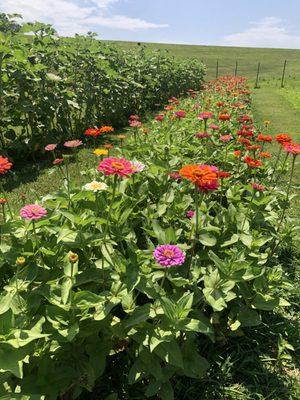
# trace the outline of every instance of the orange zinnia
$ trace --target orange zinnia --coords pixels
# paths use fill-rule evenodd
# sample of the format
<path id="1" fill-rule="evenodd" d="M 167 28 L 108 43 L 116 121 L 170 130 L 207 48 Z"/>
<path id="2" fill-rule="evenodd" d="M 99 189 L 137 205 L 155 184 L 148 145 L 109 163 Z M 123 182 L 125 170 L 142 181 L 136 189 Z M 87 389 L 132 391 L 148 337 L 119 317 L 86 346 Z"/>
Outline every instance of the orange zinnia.
<path id="1" fill-rule="evenodd" d="M 204 165 L 186 165 L 179 170 L 179 174 L 183 177 L 189 180 L 193 183 L 199 188 L 205 190 L 213 190 L 218 188 L 218 177 L 217 173 L 218 169 L 214 166 Z"/>
<path id="2" fill-rule="evenodd" d="M 103 126 L 99 128 L 99 130 L 100 134 L 112 132 L 114 132 L 114 128 L 111 126 Z"/>

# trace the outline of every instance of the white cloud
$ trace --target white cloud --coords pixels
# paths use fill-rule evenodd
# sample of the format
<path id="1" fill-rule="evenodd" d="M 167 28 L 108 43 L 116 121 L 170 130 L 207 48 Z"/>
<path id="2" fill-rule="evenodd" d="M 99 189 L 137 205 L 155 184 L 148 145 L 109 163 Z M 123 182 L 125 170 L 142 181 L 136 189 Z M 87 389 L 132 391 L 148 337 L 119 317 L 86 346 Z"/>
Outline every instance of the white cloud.
<path id="1" fill-rule="evenodd" d="M 285 21 L 280 18 L 274 17 L 266 17 L 261 20 L 252 24 L 252 26 L 242 32 L 225 36 L 222 41 L 222 44 L 233 46 L 256 47 L 288 48 L 300 48 L 300 35 L 293 34 L 285 25 Z"/>
<path id="2" fill-rule="evenodd" d="M 113 4 L 121 0 L 84 0 L 79 3 L 74 0 L 1 0 L 0 7 L 0 11 L 8 13 L 21 13 L 25 21 L 38 21 L 52 24 L 61 35 L 71 36 L 77 33 L 82 34 L 91 31 L 99 32 L 101 38 L 101 27 L 105 27 L 117 29 L 130 30 L 153 29 L 164 28 L 168 26 L 167 24 L 158 24 L 138 18 L 134 18 L 122 15 L 116 15 L 112 14 L 110 9 Z"/>

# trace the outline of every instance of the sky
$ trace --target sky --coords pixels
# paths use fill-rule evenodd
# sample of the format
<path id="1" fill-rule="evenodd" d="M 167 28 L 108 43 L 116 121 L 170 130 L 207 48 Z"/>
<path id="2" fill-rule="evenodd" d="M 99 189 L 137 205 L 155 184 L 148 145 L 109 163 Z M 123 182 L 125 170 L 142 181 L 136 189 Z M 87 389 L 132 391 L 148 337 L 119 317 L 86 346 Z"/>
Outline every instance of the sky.
<path id="1" fill-rule="evenodd" d="M 60 35 L 71 36 L 76 33 L 84 34 L 90 31 L 97 33 L 100 39 L 150 42 L 209 45 L 264 47 L 287 48 L 300 48 L 300 0 L 150 0 L 0 0 L 0 12 L 13 13 L 21 13 L 25 21 L 39 21 L 52 24 Z"/>

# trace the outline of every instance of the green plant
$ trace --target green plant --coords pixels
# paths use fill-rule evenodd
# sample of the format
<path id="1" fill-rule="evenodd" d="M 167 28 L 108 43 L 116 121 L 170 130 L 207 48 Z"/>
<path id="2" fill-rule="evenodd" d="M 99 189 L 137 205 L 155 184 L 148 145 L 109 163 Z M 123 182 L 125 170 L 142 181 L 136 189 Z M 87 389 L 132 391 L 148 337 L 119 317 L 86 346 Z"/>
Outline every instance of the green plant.
<path id="1" fill-rule="evenodd" d="M 136 139 L 130 136 L 122 149 L 115 148 L 116 159 L 110 161 L 115 176 L 110 176 L 108 166 L 85 171 L 85 180 L 103 179 L 108 189 L 97 193 L 74 185 L 65 178 L 65 188 L 54 194 L 47 195 L 41 200 L 49 214 L 35 222 L 7 217 L 1 231 L 0 367 L 1 395 L 12 398 L 55 399 L 77 398 L 84 390 L 92 390 L 95 380 L 104 373 L 106 364 L 119 357 L 127 367 L 129 385 L 141 384 L 145 397 L 174 398 L 172 383 L 182 376 L 192 380 L 206 378 L 210 365 L 210 349 L 232 337 L 241 336 L 260 324 L 262 314 L 289 304 L 286 298 L 291 285 L 280 262 L 277 243 L 284 243 L 294 235 L 294 227 L 286 223 L 285 214 L 279 231 L 277 224 L 286 206 L 286 194 L 270 186 L 273 172 L 272 162 L 260 160 L 257 148 L 247 147 L 238 138 L 237 131 L 247 132 L 254 146 L 259 146 L 258 133 L 252 126 L 249 90 L 242 78 L 221 78 L 206 87 L 204 94 L 191 92 L 188 101 L 172 100 L 161 122 L 153 121 L 147 132 L 142 125 L 135 133 Z M 195 182 L 183 179 L 177 172 L 187 164 L 213 164 L 218 170 L 211 168 L 214 184 L 205 182 L 210 188 L 202 198 L 195 197 Z M 165 269 L 154 260 L 153 252 L 157 245 L 176 244 L 185 254 L 185 263 Z M 212 110 L 217 128 L 208 126 L 209 136 L 194 136 L 205 125 L 198 117 L 200 103 L 203 111 Z M 222 121 L 218 118 L 220 107 L 230 110 L 230 119 Z M 145 164 L 145 169 L 130 170 L 135 159 Z M 187 218 L 186 212 L 196 207 L 196 217 Z M 288 348 L 282 339 L 280 360 Z M 220 138 L 232 134 L 232 140 L 225 142 Z M 180 109 L 185 109 L 185 116 L 175 113 Z M 234 150 L 239 150 L 243 156 L 235 157 Z"/>

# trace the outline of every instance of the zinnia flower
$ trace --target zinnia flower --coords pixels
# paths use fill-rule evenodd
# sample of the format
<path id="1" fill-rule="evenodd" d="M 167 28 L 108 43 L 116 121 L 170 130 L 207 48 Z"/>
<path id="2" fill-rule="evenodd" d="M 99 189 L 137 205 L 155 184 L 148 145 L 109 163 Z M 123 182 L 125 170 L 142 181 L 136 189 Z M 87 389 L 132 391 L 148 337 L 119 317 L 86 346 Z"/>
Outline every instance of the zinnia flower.
<path id="1" fill-rule="evenodd" d="M 203 138 L 207 138 L 211 136 L 209 133 L 205 132 L 200 132 L 196 134 L 195 133 L 195 137 L 202 139 Z"/>
<path id="2" fill-rule="evenodd" d="M 264 186 L 257 183 L 252 183 L 252 187 L 254 190 L 258 190 L 258 191 L 262 192 L 266 189 L 265 188 Z"/>
<path id="3" fill-rule="evenodd" d="M 114 132 L 114 128 L 111 126 L 103 126 L 99 128 L 100 135 L 101 134 L 108 133 L 110 132 Z"/>
<path id="4" fill-rule="evenodd" d="M 187 113 L 183 110 L 178 110 L 180 111 L 176 111 L 175 114 L 177 118 L 182 119 L 180 118 L 185 118 L 186 114 Z"/>
<path id="5" fill-rule="evenodd" d="M 101 133 L 99 129 L 97 128 L 89 128 L 83 133 L 87 136 L 96 137 L 100 135 Z"/>
<path id="6" fill-rule="evenodd" d="M 184 263 L 185 259 L 185 255 L 178 246 L 174 245 L 166 244 L 168 245 L 161 245 L 157 247 L 155 249 L 153 254 L 155 259 L 156 259 L 157 263 L 167 268 L 171 267 L 172 266 L 182 265 Z"/>
<path id="7" fill-rule="evenodd" d="M 142 124 L 140 121 L 136 120 L 130 120 L 129 122 L 129 126 L 132 127 L 139 128 L 143 125 Z"/>
<path id="8" fill-rule="evenodd" d="M 221 141 L 226 143 L 227 142 L 228 142 L 233 139 L 233 136 L 229 134 L 225 135 L 224 135 L 220 137 L 220 139 Z"/>
<path id="9" fill-rule="evenodd" d="M 170 178 L 176 181 L 181 181 L 182 179 L 182 178 L 179 172 L 171 172 L 168 174 Z"/>
<path id="10" fill-rule="evenodd" d="M 25 219 L 30 220 L 37 220 L 47 215 L 47 210 L 41 206 L 37 204 L 31 204 L 24 206 L 20 211 L 20 216 Z"/>
<path id="11" fill-rule="evenodd" d="M 145 169 L 146 165 L 138 161 L 134 161 L 130 164 L 132 165 L 133 173 L 137 173 L 143 171 Z"/>
<path id="12" fill-rule="evenodd" d="M 7 199 L 5 198 L 0 197 L 0 204 L 3 205 L 7 203 Z"/>
<path id="13" fill-rule="evenodd" d="M 222 113 L 221 115 L 220 113 L 218 119 L 221 121 L 227 121 L 231 119 L 229 118 L 231 118 L 229 114 L 225 113 Z"/>
<path id="14" fill-rule="evenodd" d="M 82 145 L 82 141 L 80 140 L 73 140 L 69 141 L 66 141 L 64 144 L 65 147 L 70 148 L 74 148 L 78 147 Z"/>
<path id="15" fill-rule="evenodd" d="M 265 135 L 261 133 L 260 133 L 257 138 L 258 142 L 259 141 L 270 143 L 272 142 L 272 136 L 270 135 Z"/>
<path id="16" fill-rule="evenodd" d="M 300 154 L 300 146 L 299 144 L 289 143 L 284 143 L 284 148 L 286 152 L 292 154 L 296 156 L 296 155 Z"/>
<path id="17" fill-rule="evenodd" d="M 64 161 L 64 159 L 62 158 L 57 158 L 53 161 L 53 165 L 59 165 L 63 163 Z"/>
<path id="18" fill-rule="evenodd" d="M 57 148 L 57 144 L 50 144 L 46 145 L 44 149 L 46 150 L 44 151 L 53 151 Z"/>
<path id="19" fill-rule="evenodd" d="M 244 162 L 248 164 L 247 165 L 251 168 L 256 168 L 262 166 L 262 162 L 259 160 L 253 158 L 249 156 L 247 156 L 244 158 Z"/>
<path id="20" fill-rule="evenodd" d="M 195 211 L 193 210 L 188 210 L 186 214 L 187 218 L 191 219 L 195 214 Z"/>
<path id="21" fill-rule="evenodd" d="M 8 158 L 1 156 L 0 157 L 0 173 L 1 175 L 7 173 L 11 168 L 13 164 L 8 160 Z"/>
<path id="22" fill-rule="evenodd" d="M 208 112 L 204 111 L 205 112 L 201 112 L 198 116 L 198 119 L 201 120 L 207 120 L 213 118 L 213 114 L 212 112 Z"/>
<path id="23" fill-rule="evenodd" d="M 93 181 L 92 182 L 85 184 L 83 188 L 86 190 L 96 192 L 106 190 L 108 186 L 103 182 Z"/>
<path id="24" fill-rule="evenodd" d="M 131 174 L 135 172 L 132 167 L 132 163 L 124 158 L 107 157 L 102 161 L 101 161 L 98 167 L 98 171 L 102 172 L 106 175 L 117 175 L 121 177 L 127 177 Z"/>
<path id="25" fill-rule="evenodd" d="M 199 189 L 206 191 L 214 190 L 218 188 L 218 180 L 217 171 L 218 171 L 217 167 L 203 164 L 201 165 L 187 165 L 180 169 L 179 173 L 183 177 L 189 180 L 195 184 Z"/>
<path id="26" fill-rule="evenodd" d="M 217 174 L 218 178 L 223 179 L 231 177 L 231 174 L 229 172 L 225 171 L 217 171 Z"/>
<path id="27" fill-rule="evenodd" d="M 106 155 L 108 154 L 108 150 L 106 149 L 102 149 L 98 148 L 94 150 L 93 153 L 94 155 L 99 156 Z"/>
<path id="28" fill-rule="evenodd" d="M 104 146 L 104 148 L 109 150 L 113 148 L 114 146 L 112 144 L 108 143 L 106 144 L 104 144 L 103 148 Z"/>
<path id="29" fill-rule="evenodd" d="M 163 121 L 164 117 L 164 115 L 162 114 L 157 115 L 155 116 L 155 120 L 160 122 Z"/>
<path id="30" fill-rule="evenodd" d="M 283 144 L 289 142 L 293 141 L 292 140 L 292 139 L 288 134 L 284 133 L 280 134 L 277 134 L 275 138 L 278 143 Z"/>
<path id="31" fill-rule="evenodd" d="M 260 152 L 259 155 L 261 158 L 271 158 L 271 154 L 268 152 Z"/>
<path id="32" fill-rule="evenodd" d="M 220 129 L 218 125 L 214 124 L 210 124 L 209 127 L 211 129 L 214 131 L 215 130 L 219 130 Z"/>

